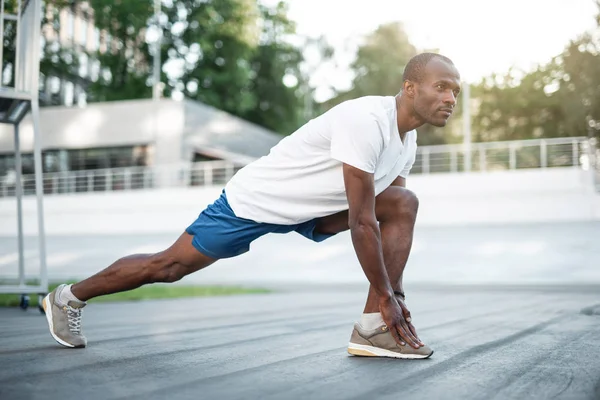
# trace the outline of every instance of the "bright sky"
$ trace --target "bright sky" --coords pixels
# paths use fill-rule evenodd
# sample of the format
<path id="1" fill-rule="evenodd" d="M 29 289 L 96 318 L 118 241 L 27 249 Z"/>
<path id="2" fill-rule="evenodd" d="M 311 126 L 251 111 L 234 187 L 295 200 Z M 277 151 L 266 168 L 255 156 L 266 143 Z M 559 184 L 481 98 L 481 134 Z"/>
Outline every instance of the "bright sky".
<path id="1" fill-rule="evenodd" d="M 317 100 L 327 99 L 330 93 L 327 87 L 347 88 L 352 78 L 347 69 L 361 36 L 373 31 L 378 25 L 392 21 L 402 21 L 411 41 L 418 49 L 435 48 L 453 60 L 465 80 L 472 82 L 494 72 L 506 72 L 512 65 L 529 71 L 536 65 L 547 61 L 552 57 L 561 53 L 568 42 L 595 25 L 594 17 L 597 11 L 593 0 L 504 0 L 500 1 L 478 0 L 374 0 L 364 1 L 340 0 L 287 0 L 290 7 L 289 17 L 297 23 L 297 32 L 302 35 L 316 36 L 324 35 L 335 48 L 337 55 L 337 67 L 331 66 L 320 68 L 313 76 L 311 83 L 318 87 Z M 277 0 L 261 0 L 266 4 L 273 4 Z"/>

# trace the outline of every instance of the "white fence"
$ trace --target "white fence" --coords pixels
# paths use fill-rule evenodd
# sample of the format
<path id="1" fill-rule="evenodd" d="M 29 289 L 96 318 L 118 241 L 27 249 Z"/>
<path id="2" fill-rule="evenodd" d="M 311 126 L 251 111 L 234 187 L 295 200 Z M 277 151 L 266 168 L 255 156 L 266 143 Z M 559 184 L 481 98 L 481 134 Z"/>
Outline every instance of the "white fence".
<path id="1" fill-rule="evenodd" d="M 86 192 L 117 191 L 153 188 L 220 185 L 226 183 L 243 165 L 236 164 L 225 161 L 210 161 L 178 165 L 173 165 L 146 167 L 132 167 L 75 171 L 68 171 L 53 173 L 45 173 L 43 185 L 45 194 L 77 193 Z M 14 196 L 15 190 L 14 179 L 9 176 L 0 185 L 0 197 Z M 35 180 L 33 175 L 23 175 L 23 186 L 25 195 L 34 193 L 35 187 Z"/>
<path id="2" fill-rule="evenodd" d="M 473 143 L 468 150 L 463 144 L 432 146 L 422 146 L 418 150 L 416 161 L 411 173 L 426 173 L 476 171 L 511 170 L 525 168 L 536 168 L 581 166 L 586 164 L 589 157 L 589 141 L 583 137 L 575 137 L 571 138 L 539 139 L 528 140 L 495 142 Z"/>
<path id="3" fill-rule="evenodd" d="M 586 137 L 548 139 L 479 143 L 473 143 L 469 152 L 463 145 L 424 146 L 418 147 L 417 158 L 410 174 L 450 173 L 468 171 L 491 171 L 536 168 L 569 167 L 597 168 L 593 160 L 597 157 L 598 151 Z M 210 161 L 177 165 L 119 168 L 45 173 L 43 185 L 45 194 L 118 191 L 154 188 L 223 185 L 244 165 L 224 161 Z M 10 174 L 0 179 L 0 197 L 13 196 L 15 192 L 15 177 Z M 35 190 L 35 180 L 33 175 L 23 175 L 24 194 L 33 194 Z"/>

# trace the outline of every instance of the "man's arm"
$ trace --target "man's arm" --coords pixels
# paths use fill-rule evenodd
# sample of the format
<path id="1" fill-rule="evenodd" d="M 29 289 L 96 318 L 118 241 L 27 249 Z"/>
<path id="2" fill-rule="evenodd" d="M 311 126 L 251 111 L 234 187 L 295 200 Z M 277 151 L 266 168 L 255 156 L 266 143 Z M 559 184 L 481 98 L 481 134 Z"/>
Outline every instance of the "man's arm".
<path id="1" fill-rule="evenodd" d="M 403 176 L 398 176 L 391 184 L 391 186 L 397 186 L 406 188 L 406 178 L 402 177 Z"/>
<path id="2" fill-rule="evenodd" d="M 373 174 L 365 172 L 347 164 L 343 164 L 343 175 L 349 206 L 349 218 L 348 222 L 355 251 L 366 276 L 377 294 L 379 302 L 379 308 L 383 319 L 398 343 L 403 345 L 405 341 L 415 348 L 419 348 L 419 344 L 413 338 L 408 328 L 402 311 L 394 295 L 384 263 L 381 241 L 381 235 L 375 213 L 375 194 Z"/>
<path id="3" fill-rule="evenodd" d="M 381 235 L 375 213 L 375 195 L 373 174 L 368 173 L 344 163 L 343 167 L 344 179 L 349 206 L 348 224 L 357 256 L 369 280 L 380 299 L 394 298 L 393 292 L 384 263 L 381 242 Z"/>

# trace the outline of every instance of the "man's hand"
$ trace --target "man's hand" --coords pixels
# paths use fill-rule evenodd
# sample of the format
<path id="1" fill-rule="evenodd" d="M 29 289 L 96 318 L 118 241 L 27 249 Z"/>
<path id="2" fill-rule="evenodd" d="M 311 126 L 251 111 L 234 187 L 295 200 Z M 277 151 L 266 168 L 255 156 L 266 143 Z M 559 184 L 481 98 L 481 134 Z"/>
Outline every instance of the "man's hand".
<path id="1" fill-rule="evenodd" d="M 417 339 L 421 346 L 424 346 L 424 344 L 420 339 L 417 334 L 416 330 L 412 323 L 411 313 L 410 312 L 407 307 L 405 303 L 404 297 L 400 296 L 395 296 L 397 301 L 399 304 L 402 310 L 403 314 L 404 317 L 408 327 L 413 336 L 413 337 Z"/>
<path id="2" fill-rule="evenodd" d="M 388 298 L 380 298 L 379 307 L 382 317 L 390 332 L 399 345 L 403 346 L 407 343 L 411 346 L 417 349 L 424 345 L 416 336 L 416 331 L 410 322 L 407 322 L 406 317 L 407 313 L 410 320 L 410 314 L 406 308 L 403 309 L 399 301 L 397 301 L 395 297 L 390 297 Z"/>

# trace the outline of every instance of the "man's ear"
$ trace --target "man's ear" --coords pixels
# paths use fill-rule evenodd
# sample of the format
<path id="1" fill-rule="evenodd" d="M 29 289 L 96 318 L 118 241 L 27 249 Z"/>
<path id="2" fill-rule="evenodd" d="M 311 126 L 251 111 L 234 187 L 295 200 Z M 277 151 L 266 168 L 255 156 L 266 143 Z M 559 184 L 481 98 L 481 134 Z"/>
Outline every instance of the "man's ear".
<path id="1" fill-rule="evenodd" d="M 415 96 L 416 88 L 414 83 L 408 80 L 405 80 L 403 84 L 403 92 L 410 98 L 414 98 Z"/>

